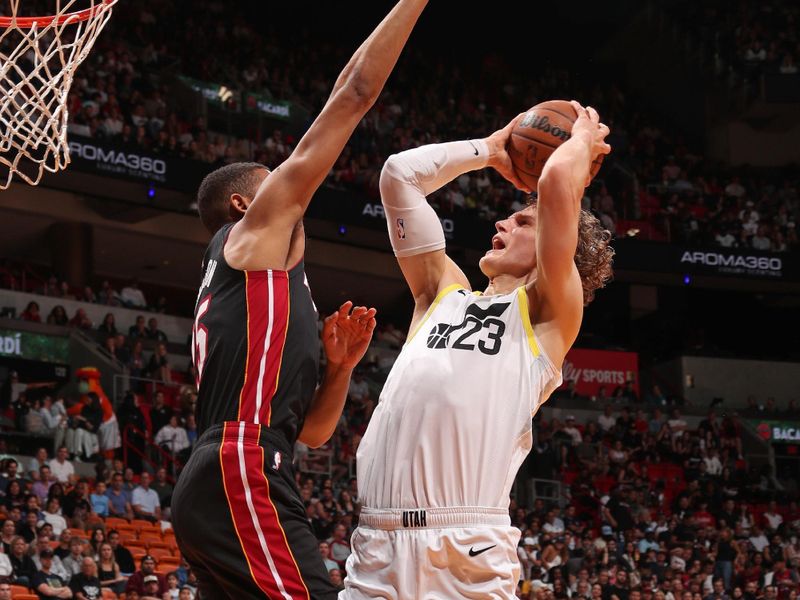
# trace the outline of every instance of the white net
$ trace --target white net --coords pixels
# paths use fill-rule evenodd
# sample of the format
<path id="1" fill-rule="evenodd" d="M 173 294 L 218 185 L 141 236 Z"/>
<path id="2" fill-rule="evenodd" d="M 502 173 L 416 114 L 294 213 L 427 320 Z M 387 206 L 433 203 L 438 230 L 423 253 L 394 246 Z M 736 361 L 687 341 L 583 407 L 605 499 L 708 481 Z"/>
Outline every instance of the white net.
<path id="1" fill-rule="evenodd" d="M 23 16 L 26 2 L 28 15 L 36 3 L 29 0 L 6 0 L 1 3 L 0 24 L 0 189 L 7 189 L 15 174 L 32 185 L 38 184 L 45 171 L 56 172 L 65 168 L 70 160 L 67 142 L 68 96 L 76 69 L 85 58 L 111 15 L 112 7 L 118 0 L 57 0 L 47 16 Z"/>

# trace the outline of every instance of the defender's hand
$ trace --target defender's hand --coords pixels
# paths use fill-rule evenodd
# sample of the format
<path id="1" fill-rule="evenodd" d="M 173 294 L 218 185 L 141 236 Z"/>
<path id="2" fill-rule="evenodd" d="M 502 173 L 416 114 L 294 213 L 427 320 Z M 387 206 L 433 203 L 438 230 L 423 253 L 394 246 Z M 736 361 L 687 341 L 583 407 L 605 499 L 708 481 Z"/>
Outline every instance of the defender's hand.
<path id="1" fill-rule="evenodd" d="M 376 309 L 361 306 L 353 308 L 353 302 L 347 301 L 335 312 L 324 320 L 322 340 L 329 365 L 352 370 L 365 354 L 371 340 L 376 323 L 375 319 Z"/>

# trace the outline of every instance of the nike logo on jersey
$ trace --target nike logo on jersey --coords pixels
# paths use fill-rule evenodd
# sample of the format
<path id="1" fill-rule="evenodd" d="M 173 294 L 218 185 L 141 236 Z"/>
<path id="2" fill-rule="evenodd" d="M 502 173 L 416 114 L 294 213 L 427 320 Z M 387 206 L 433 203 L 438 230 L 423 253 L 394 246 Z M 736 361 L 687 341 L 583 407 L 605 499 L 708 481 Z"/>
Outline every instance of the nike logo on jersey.
<path id="1" fill-rule="evenodd" d="M 479 555 L 495 547 L 496 547 L 496 545 L 492 545 L 492 546 L 487 547 L 480 550 L 474 550 L 474 547 L 471 547 L 469 551 L 469 555 L 470 557 L 474 557 Z"/>

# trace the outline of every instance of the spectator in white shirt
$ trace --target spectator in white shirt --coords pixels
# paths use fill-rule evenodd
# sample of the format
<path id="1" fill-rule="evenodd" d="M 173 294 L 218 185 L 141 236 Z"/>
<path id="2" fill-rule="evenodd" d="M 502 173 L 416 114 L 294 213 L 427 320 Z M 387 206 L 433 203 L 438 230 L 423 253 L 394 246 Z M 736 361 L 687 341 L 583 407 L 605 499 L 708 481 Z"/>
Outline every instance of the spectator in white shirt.
<path id="1" fill-rule="evenodd" d="M 13 569 L 9 558 L 7 554 L 3 551 L 2 545 L 0 545 L 0 581 L 10 577 L 12 574 Z M 10 594 L 8 597 L 10 598 Z"/>
<path id="2" fill-rule="evenodd" d="M 69 483 L 71 479 L 75 477 L 74 467 L 68 459 L 68 451 L 66 446 L 59 446 L 57 453 L 56 458 L 49 461 L 48 466 L 50 467 L 52 474 L 56 480 L 63 484 Z"/>
<path id="3" fill-rule="evenodd" d="M 522 571 L 523 578 L 526 580 L 531 580 L 531 574 L 534 564 L 538 559 L 538 552 L 536 549 L 537 542 L 534 538 L 529 536 L 524 538 L 523 544 L 518 547 L 517 552 Z"/>
<path id="4" fill-rule="evenodd" d="M 721 462 L 718 456 L 718 451 L 715 449 L 711 449 L 709 453 L 704 459 L 707 469 L 707 474 L 713 476 L 717 476 L 721 475 L 723 467 Z"/>
<path id="5" fill-rule="evenodd" d="M 798 68 L 791 53 L 784 54 L 784 56 L 781 64 L 779 68 L 779 73 L 786 75 L 793 75 L 798 73 Z"/>
<path id="6" fill-rule="evenodd" d="M 777 511 L 777 506 L 775 501 L 769 501 L 768 508 L 764 515 L 768 528 L 772 531 L 777 530 L 783 522 L 783 518 Z"/>
<path id="7" fill-rule="evenodd" d="M 741 185 L 740 180 L 738 176 L 734 176 L 731 182 L 726 186 L 724 191 L 727 196 L 738 198 L 744 196 L 746 192 L 745 188 Z"/>
<path id="8" fill-rule="evenodd" d="M 173 414 L 170 418 L 168 424 L 164 425 L 158 432 L 155 438 L 155 442 L 160 445 L 165 447 L 168 451 L 175 455 L 190 446 L 186 430 L 178 424 L 178 416 Z"/>
<path id="9" fill-rule="evenodd" d="M 756 235 L 752 238 L 751 243 L 754 249 L 759 250 L 766 251 L 770 249 L 771 245 L 771 241 L 767 234 L 767 228 L 763 225 L 759 225 L 757 229 Z"/>
<path id="10" fill-rule="evenodd" d="M 767 51 L 759 40 L 754 40 L 746 51 L 745 54 L 745 61 L 753 63 L 757 63 L 765 61 L 767 57 Z"/>
<path id="11" fill-rule="evenodd" d="M 567 433 L 572 439 L 572 446 L 578 446 L 582 441 L 582 435 L 580 431 L 575 424 L 575 418 L 572 414 L 566 417 L 566 424 L 563 429 L 564 433 Z"/>
<path id="12" fill-rule="evenodd" d="M 125 305 L 129 307 L 145 308 L 147 304 L 144 294 L 138 286 L 138 281 L 134 279 L 130 284 L 122 289 L 120 294 L 120 298 Z"/>
<path id="13" fill-rule="evenodd" d="M 678 409 L 674 409 L 672 412 L 672 417 L 668 420 L 668 424 L 672 432 L 672 436 L 675 438 L 682 436 L 684 432 L 688 429 L 688 424 L 681 416 Z"/>
<path id="14" fill-rule="evenodd" d="M 549 533 L 563 533 L 565 529 L 564 522 L 557 516 L 556 511 L 552 510 L 546 514 L 544 526 L 543 524 L 542 531 Z"/>
<path id="15" fill-rule="evenodd" d="M 64 442 L 67 426 L 67 417 L 65 408 L 63 404 L 63 399 L 60 399 L 54 403 L 50 396 L 46 396 L 43 401 L 40 411 L 47 435 L 54 435 L 54 446 L 58 447 Z"/>
<path id="16" fill-rule="evenodd" d="M 716 242 L 721 246 L 727 248 L 733 247 L 736 242 L 736 239 L 730 231 L 726 229 L 723 233 L 718 233 L 715 237 Z"/>
<path id="17" fill-rule="evenodd" d="M 753 526 L 752 530 L 751 535 L 748 540 L 755 550 L 760 553 L 769 545 L 769 541 L 759 526 Z"/>
<path id="18" fill-rule="evenodd" d="M 146 471 L 142 473 L 139 486 L 134 489 L 132 499 L 132 504 L 135 517 L 153 522 L 157 522 L 161 520 L 161 510 L 159 498 L 157 493 L 149 487 L 151 480 L 150 474 Z"/>
<path id="19" fill-rule="evenodd" d="M 53 533 L 57 538 L 67 527 L 67 523 L 63 516 L 61 516 L 61 510 L 59 499 L 54 497 L 47 501 L 46 509 L 44 512 L 44 522 L 49 523 L 53 529 Z"/>
<path id="20" fill-rule="evenodd" d="M 600 427 L 604 432 L 608 432 L 613 428 L 616 423 L 616 417 L 613 416 L 612 411 L 612 407 L 609 405 L 607 405 L 604 410 L 603 414 L 598 418 L 598 423 Z"/>
<path id="21" fill-rule="evenodd" d="M 677 571 L 684 572 L 686 567 L 686 562 L 684 558 L 683 548 L 678 547 L 672 550 L 672 555 L 670 561 L 670 568 Z"/>

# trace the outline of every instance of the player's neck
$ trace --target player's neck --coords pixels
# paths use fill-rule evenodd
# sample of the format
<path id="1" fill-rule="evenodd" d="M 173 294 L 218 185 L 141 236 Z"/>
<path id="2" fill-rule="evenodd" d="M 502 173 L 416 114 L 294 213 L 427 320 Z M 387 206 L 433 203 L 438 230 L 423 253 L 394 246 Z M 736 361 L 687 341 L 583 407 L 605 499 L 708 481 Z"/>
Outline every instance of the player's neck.
<path id="1" fill-rule="evenodd" d="M 489 283 L 483 294 L 484 296 L 501 295 L 510 293 L 522 286 L 524 286 L 536 280 L 536 271 L 534 270 L 525 277 L 520 278 L 512 275 L 502 274 L 490 279 Z"/>

